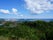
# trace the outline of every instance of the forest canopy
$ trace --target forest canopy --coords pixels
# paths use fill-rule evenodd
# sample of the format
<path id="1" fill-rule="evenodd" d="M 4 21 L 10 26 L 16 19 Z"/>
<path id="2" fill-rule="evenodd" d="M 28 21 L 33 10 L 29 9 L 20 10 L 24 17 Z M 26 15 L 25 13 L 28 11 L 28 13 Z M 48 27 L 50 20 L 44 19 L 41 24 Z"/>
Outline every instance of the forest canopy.
<path id="1" fill-rule="evenodd" d="M 15 37 L 15 39 L 19 40 L 17 39 L 22 38 L 25 40 L 53 40 L 53 21 L 51 21 L 47 22 L 38 20 L 39 21 L 31 21 L 19 22 L 15 21 L 17 22 L 4 21 L 5 23 L 2 25 L 0 25 L 0 36 L 9 37 L 9 39 Z"/>

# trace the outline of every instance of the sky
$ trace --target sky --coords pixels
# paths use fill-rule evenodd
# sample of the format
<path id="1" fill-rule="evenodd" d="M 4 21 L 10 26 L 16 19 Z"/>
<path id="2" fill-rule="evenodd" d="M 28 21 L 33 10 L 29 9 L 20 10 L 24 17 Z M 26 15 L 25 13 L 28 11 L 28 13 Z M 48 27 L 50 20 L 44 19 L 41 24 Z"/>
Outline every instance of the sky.
<path id="1" fill-rule="evenodd" d="M 53 0 L 0 0 L 0 18 L 6 18 L 4 19 L 9 18 L 13 18 L 22 19 L 20 18 L 29 19 L 53 19 Z"/>

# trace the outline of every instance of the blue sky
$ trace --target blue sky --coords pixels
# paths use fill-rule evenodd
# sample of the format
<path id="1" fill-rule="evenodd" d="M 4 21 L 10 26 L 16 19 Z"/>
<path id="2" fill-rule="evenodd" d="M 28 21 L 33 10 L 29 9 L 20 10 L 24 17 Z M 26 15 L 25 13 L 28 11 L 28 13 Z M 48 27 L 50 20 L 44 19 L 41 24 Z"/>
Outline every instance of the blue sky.
<path id="1" fill-rule="evenodd" d="M 30 19 L 30 18 L 34 19 L 38 18 L 36 19 L 53 19 L 53 0 L 0 0 L 0 18 L 19 18 L 17 19 L 21 18 Z"/>

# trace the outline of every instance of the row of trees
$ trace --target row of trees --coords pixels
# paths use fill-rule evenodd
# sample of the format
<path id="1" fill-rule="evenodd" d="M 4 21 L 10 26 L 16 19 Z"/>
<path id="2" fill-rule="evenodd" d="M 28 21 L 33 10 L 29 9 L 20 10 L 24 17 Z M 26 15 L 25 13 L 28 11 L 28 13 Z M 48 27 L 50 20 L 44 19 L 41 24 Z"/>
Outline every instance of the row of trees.
<path id="1" fill-rule="evenodd" d="M 20 39 L 20 38 L 24 40 L 53 40 L 53 21 L 48 22 L 42 21 L 38 21 L 30 22 L 24 21 L 26 22 L 19 22 L 21 23 L 15 22 L 6 22 L 4 25 L 0 26 L 0 36 L 9 37 L 9 40 L 13 40 L 11 39 L 15 40 L 13 39 L 18 40 Z"/>

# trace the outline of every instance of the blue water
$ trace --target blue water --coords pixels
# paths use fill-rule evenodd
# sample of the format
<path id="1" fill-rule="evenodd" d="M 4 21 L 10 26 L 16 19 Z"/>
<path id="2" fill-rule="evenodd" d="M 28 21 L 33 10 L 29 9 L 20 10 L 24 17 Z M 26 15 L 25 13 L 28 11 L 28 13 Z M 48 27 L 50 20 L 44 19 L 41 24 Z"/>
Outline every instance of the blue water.
<path id="1" fill-rule="evenodd" d="M 53 21 L 53 19 L 0 19 L 0 21 L 38 21 L 36 20 L 45 21 Z"/>
<path id="2" fill-rule="evenodd" d="M 16 21 L 39 21 L 37 20 L 43 21 L 50 22 L 48 21 L 53 21 L 53 19 L 19 19 Z"/>

